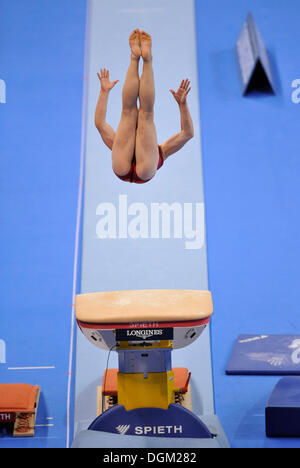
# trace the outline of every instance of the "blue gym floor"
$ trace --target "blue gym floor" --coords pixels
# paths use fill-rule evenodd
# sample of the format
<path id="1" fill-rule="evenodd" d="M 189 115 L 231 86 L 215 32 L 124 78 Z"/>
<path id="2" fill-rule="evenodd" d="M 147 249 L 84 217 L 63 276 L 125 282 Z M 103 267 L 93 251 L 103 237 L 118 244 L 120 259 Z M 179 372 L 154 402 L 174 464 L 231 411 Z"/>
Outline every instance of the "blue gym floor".
<path id="1" fill-rule="evenodd" d="M 225 367 L 238 333 L 299 333 L 298 279 L 300 275 L 300 224 L 298 215 L 300 154 L 299 129 L 300 107 L 292 101 L 292 82 L 299 77 L 298 54 L 300 5 L 298 0 L 210 0 L 190 0 L 188 12 L 195 11 L 199 101 L 191 105 L 200 109 L 200 123 L 196 131 L 201 137 L 202 166 L 200 152 L 191 156 L 193 175 L 189 178 L 189 165 L 178 158 L 171 170 L 179 169 L 182 176 L 171 181 L 161 173 L 165 191 L 180 190 L 180 181 L 185 183 L 182 202 L 198 201 L 200 197 L 195 168 L 199 167 L 199 187 L 202 182 L 202 167 L 206 220 L 206 240 L 208 283 L 213 295 L 215 312 L 210 330 L 215 409 L 232 447 L 300 447 L 300 439 L 266 439 L 264 429 L 264 408 L 278 377 L 225 376 Z M 13 439 L 0 434 L 0 447 L 66 447 L 72 441 L 75 386 L 75 333 L 73 299 L 80 286 L 80 226 L 83 203 L 82 192 L 82 166 L 85 149 L 82 139 L 83 116 L 95 109 L 85 109 L 84 82 L 85 39 L 87 2 L 83 0 L 29 0 L 19 3 L 0 0 L 0 122 L 0 183 L 1 225 L 0 236 L 1 280 L 0 309 L 0 383 L 23 382 L 41 385 L 41 393 L 35 438 Z M 276 96 L 241 96 L 234 46 L 247 12 L 252 12 L 270 53 L 275 79 Z M 192 279 L 183 270 L 174 278 L 174 287 L 202 284 L 207 280 L 196 278 L 202 274 L 205 255 L 189 250 Z M 171 260 L 178 269 L 187 263 L 188 255 L 181 252 Z M 153 271 L 157 265 L 153 257 L 147 271 L 153 272 L 150 286 L 154 288 L 163 271 L 155 279 Z M 106 289 L 113 274 L 108 272 L 105 278 Z M 5 104 L 3 100 L 3 81 L 6 85 Z M 166 56 L 159 67 L 168 66 Z M 166 254 L 160 258 L 167 264 Z M 197 266 L 198 256 L 203 264 Z M 168 38 L 168 24 L 164 32 Z M 178 66 L 181 75 L 179 53 Z"/>

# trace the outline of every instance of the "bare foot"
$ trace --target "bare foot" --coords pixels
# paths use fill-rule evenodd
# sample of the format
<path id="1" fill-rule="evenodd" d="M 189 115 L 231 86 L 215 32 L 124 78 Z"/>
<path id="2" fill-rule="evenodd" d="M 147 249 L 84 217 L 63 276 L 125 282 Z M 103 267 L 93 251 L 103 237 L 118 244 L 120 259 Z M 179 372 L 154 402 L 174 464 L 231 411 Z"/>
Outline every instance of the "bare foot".
<path id="1" fill-rule="evenodd" d="M 144 60 L 147 61 L 152 59 L 152 50 L 151 52 L 152 42 L 151 37 L 147 32 L 143 31 L 140 32 L 140 33 L 141 53 Z"/>
<path id="2" fill-rule="evenodd" d="M 131 48 L 132 56 L 134 58 L 138 59 L 141 55 L 140 33 L 139 29 L 135 29 L 131 34 L 129 38 L 129 44 Z"/>

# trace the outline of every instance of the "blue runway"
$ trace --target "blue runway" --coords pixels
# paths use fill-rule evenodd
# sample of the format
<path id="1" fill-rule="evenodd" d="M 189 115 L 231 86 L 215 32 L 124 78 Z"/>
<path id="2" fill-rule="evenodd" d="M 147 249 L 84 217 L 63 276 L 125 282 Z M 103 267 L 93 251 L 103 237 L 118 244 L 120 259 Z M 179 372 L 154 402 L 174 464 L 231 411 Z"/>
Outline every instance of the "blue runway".
<path id="1" fill-rule="evenodd" d="M 298 56 L 299 29 L 298 24 L 300 4 L 297 0 L 283 1 L 229 0 L 225 2 L 196 0 L 196 19 L 202 143 L 208 250 L 209 284 L 214 298 L 215 318 L 212 329 L 212 349 L 216 411 L 233 447 L 300 447 L 299 439 L 266 439 L 264 429 L 264 408 L 278 377 L 225 376 L 225 367 L 238 334 L 284 333 L 297 334 L 300 326 L 298 297 L 300 269 L 300 224 L 298 215 L 300 194 L 300 146 L 299 137 L 300 107 L 292 101 L 292 82 L 299 77 Z M 248 11 L 252 13 L 270 54 L 275 80 L 276 95 L 241 97 L 239 77 L 234 46 Z"/>
<path id="2" fill-rule="evenodd" d="M 82 251 L 81 293 L 135 289 L 207 289 L 207 271 L 200 133 L 194 11 L 194 2 L 188 2 L 182 16 L 179 0 L 158 1 L 132 0 L 125 5 L 121 2 L 101 3 L 96 0 L 88 0 L 86 73 L 86 113 L 84 117 L 85 152 L 85 188 Z M 180 115 L 176 104 L 169 90 L 178 86 L 186 75 L 192 80 L 193 86 L 189 103 L 195 127 L 195 136 L 181 151 L 169 158 L 151 181 L 143 185 L 124 183 L 113 174 L 111 166 L 111 152 L 103 143 L 94 123 L 94 112 L 100 89 L 99 82 L 96 72 L 103 67 L 110 69 L 110 78 L 121 80 L 110 93 L 107 111 L 107 121 L 116 131 L 121 113 L 122 89 L 130 58 L 128 36 L 137 26 L 151 32 L 153 39 L 153 65 L 156 92 L 154 117 L 159 143 L 163 142 L 180 130 Z M 107 353 L 103 352 L 90 344 L 78 328 L 77 337 L 75 408 L 75 434 L 86 429 L 96 416 L 97 388 L 100 384 L 107 362 Z M 209 331 L 208 327 L 198 342 L 174 354 L 174 366 L 184 366 L 188 363 L 192 376 L 192 389 L 193 407 L 196 414 L 213 414 L 214 410 Z M 117 353 L 112 352 L 109 367 L 116 367 Z M 107 45 L 112 29 L 116 31 L 114 40 Z M 159 206 L 161 212 L 157 217 L 153 214 Z M 164 42 L 169 43 L 172 47 L 160 47 Z M 182 64 L 178 68 L 178 55 Z"/>

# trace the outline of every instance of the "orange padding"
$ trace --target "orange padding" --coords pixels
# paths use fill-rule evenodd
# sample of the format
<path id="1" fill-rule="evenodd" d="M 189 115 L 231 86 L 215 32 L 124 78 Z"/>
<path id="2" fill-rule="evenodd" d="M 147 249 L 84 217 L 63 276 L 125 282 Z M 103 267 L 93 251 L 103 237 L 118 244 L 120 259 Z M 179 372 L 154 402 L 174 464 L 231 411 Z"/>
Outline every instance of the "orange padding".
<path id="1" fill-rule="evenodd" d="M 117 377 L 118 369 L 107 369 L 104 374 L 102 382 L 102 394 L 107 396 L 111 395 L 112 396 L 117 396 Z M 180 367 L 173 368 L 174 374 L 174 385 L 175 389 L 184 387 L 186 383 L 188 376 L 188 369 Z"/>
<path id="2" fill-rule="evenodd" d="M 0 412 L 33 412 L 34 408 L 36 393 L 39 388 L 38 386 L 34 386 L 27 384 L 0 384 Z"/>

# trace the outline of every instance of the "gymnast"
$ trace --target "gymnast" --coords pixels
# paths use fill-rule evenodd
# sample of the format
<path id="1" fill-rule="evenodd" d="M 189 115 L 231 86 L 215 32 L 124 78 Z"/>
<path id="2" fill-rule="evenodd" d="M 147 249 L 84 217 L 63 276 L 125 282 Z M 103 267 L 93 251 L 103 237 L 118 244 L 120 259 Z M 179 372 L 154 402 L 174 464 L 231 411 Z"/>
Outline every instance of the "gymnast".
<path id="1" fill-rule="evenodd" d="M 131 58 L 122 92 L 122 111 L 120 121 L 116 133 L 106 121 L 107 106 L 109 93 L 119 80 L 111 82 L 109 76 L 109 70 L 103 68 L 97 74 L 101 84 L 100 93 L 95 112 L 95 124 L 103 141 L 112 152 L 112 168 L 114 172 L 121 180 L 140 184 L 147 182 L 153 178 L 156 172 L 163 164 L 165 159 L 182 148 L 194 135 L 193 123 L 187 104 L 187 96 L 191 88 L 189 79 L 183 79 L 177 91 L 170 90 L 179 107 L 181 123 L 181 131 L 175 134 L 162 144 L 158 145 L 156 129 L 154 122 L 154 107 L 155 95 L 154 78 L 152 64 L 152 42 L 151 37 L 147 32 L 134 29 L 129 38 L 129 43 L 131 50 Z M 143 62 L 143 68 L 141 78 L 139 78 L 139 61 L 142 56 Z M 139 109 L 137 105 L 137 98 L 139 98 Z"/>

